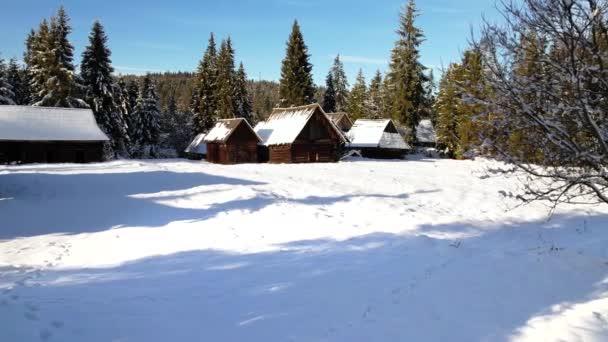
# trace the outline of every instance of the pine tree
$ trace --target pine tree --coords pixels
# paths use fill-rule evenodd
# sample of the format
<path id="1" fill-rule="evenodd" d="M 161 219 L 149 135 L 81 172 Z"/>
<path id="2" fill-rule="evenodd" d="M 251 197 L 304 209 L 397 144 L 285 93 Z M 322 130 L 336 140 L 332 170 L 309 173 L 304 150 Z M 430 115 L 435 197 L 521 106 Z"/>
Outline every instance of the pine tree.
<path id="1" fill-rule="evenodd" d="M 352 119 L 356 120 L 360 118 L 364 118 L 368 115 L 366 106 L 367 102 L 367 90 L 365 78 L 361 69 L 360 69 L 357 76 L 356 81 L 351 91 L 350 96 L 349 102 L 348 111 Z"/>
<path id="2" fill-rule="evenodd" d="M 222 119 L 234 117 L 236 112 L 235 83 L 235 79 L 234 50 L 230 38 L 229 38 L 221 42 L 220 50 L 218 54 L 217 63 L 217 116 Z"/>
<path id="3" fill-rule="evenodd" d="M 15 105 L 15 95 L 13 91 L 13 88 L 11 84 L 8 80 L 8 71 L 4 59 L 0 58 L 0 105 Z"/>
<path id="4" fill-rule="evenodd" d="M 129 113 L 132 113 L 136 107 L 140 92 L 139 86 L 136 81 L 132 80 L 128 82 L 127 87 L 127 93 L 128 97 L 127 97 Z"/>
<path id="5" fill-rule="evenodd" d="M 250 124 L 254 125 L 253 119 L 251 103 L 248 92 L 247 87 L 247 76 L 244 68 L 243 63 L 240 63 L 239 68 L 236 74 L 235 81 L 235 89 L 236 111 L 236 117 L 245 118 Z"/>
<path id="6" fill-rule="evenodd" d="M 198 67 L 195 83 L 195 90 L 191 105 L 191 110 L 194 116 L 194 127 L 197 133 L 206 133 L 212 128 L 216 119 L 217 105 L 217 53 L 213 32 L 210 36 L 208 46 Z"/>
<path id="7" fill-rule="evenodd" d="M 416 136 L 416 128 L 418 124 L 420 113 L 425 102 L 424 97 L 425 93 L 424 88 L 424 83 L 428 80 L 424 74 L 425 67 L 419 62 L 420 56 L 419 49 L 424 37 L 422 31 L 415 26 L 415 19 L 418 15 L 414 0 L 410 0 L 404 12 L 400 17 L 400 26 L 397 32 L 399 37 L 392 52 L 390 66 L 390 70 L 388 75 L 390 87 L 390 96 L 392 117 L 398 120 L 408 128 L 409 132 L 408 139 L 410 143 L 415 142 Z"/>
<path id="8" fill-rule="evenodd" d="M 36 86 L 38 92 L 37 96 L 39 100 L 34 104 L 35 106 L 72 107 L 85 108 L 89 106 L 79 96 L 79 87 L 78 80 L 73 63 L 73 47 L 68 39 L 71 29 L 69 23 L 69 19 L 63 7 L 60 7 L 56 16 L 51 18 L 51 22 L 50 27 L 46 27 L 48 33 L 42 32 L 38 32 L 38 38 L 36 43 L 34 52 L 36 61 L 35 66 L 37 75 Z M 44 24 L 41 27 L 41 31 L 45 29 Z"/>
<path id="9" fill-rule="evenodd" d="M 437 141 L 440 146 L 445 149 L 446 154 L 453 157 L 455 153 L 459 148 L 458 121 L 460 98 L 459 88 L 456 81 L 455 76 L 460 66 L 456 64 L 451 64 L 440 81 L 438 95 L 435 104 L 435 110 L 437 114 L 437 120 L 436 129 Z"/>
<path id="10" fill-rule="evenodd" d="M 337 111 L 336 102 L 336 92 L 334 86 L 334 81 L 333 76 L 331 71 L 327 74 L 326 83 L 326 87 L 323 98 L 323 108 L 326 113 L 333 113 Z"/>
<path id="11" fill-rule="evenodd" d="M 347 110 L 348 105 L 349 89 L 349 84 L 344 68 L 344 66 L 340 58 L 340 55 L 337 55 L 334 60 L 331 70 L 333 81 L 333 85 L 336 95 L 335 94 L 336 104 L 336 111 L 340 112 Z"/>
<path id="12" fill-rule="evenodd" d="M 175 90 L 174 88 L 170 95 L 167 106 L 163 112 L 162 117 L 161 124 L 163 140 L 162 143 L 165 147 L 174 149 L 178 155 L 181 154 L 191 141 L 194 134 L 192 124 L 192 116 L 186 111 L 180 111 L 177 104 L 177 99 Z"/>
<path id="13" fill-rule="evenodd" d="M 19 67 L 15 58 L 9 60 L 8 67 L 6 73 L 6 78 L 7 82 L 11 85 L 14 95 L 14 100 L 15 104 L 20 105 L 27 105 L 29 102 L 29 97 L 27 81 L 26 74 L 24 70 Z"/>
<path id="14" fill-rule="evenodd" d="M 378 119 L 383 117 L 383 112 L 382 114 L 383 106 L 384 96 L 382 75 L 378 69 L 375 74 L 370 83 L 367 96 L 367 102 L 366 106 L 368 110 L 367 118 L 372 119 Z"/>
<path id="15" fill-rule="evenodd" d="M 49 71 L 48 64 L 52 58 L 49 48 L 50 32 L 48 21 L 45 19 L 40 23 L 37 31 L 32 30 L 29 35 L 26 41 L 26 51 L 24 55 L 24 59 L 26 63 L 26 68 L 29 79 L 30 104 L 38 103 L 43 96 L 46 83 L 50 76 Z"/>
<path id="16" fill-rule="evenodd" d="M 149 75 L 146 75 L 143 80 L 139 98 L 133 114 L 134 118 L 140 121 L 135 123 L 135 127 L 133 127 L 135 142 L 139 143 L 142 155 L 153 157 L 157 156 L 157 149 L 160 137 L 160 110 L 157 96 L 155 86 Z"/>
<path id="17" fill-rule="evenodd" d="M 291 34 L 287 43 L 286 56 L 282 63 L 280 85 L 279 90 L 282 106 L 297 106 L 309 104 L 314 101 L 315 88 L 313 83 L 312 74 L 312 66 L 309 61 L 308 49 L 304 41 L 297 19 L 293 25 Z"/>
<path id="18" fill-rule="evenodd" d="M 85 90 L 85 99 L 87 103 L 92 109 L 98 124 L 105 133 L 111 137 L 111 143 L 113 151 L 121 155 L 127 155 L 127 140 L 128 136 L 126 123 L 119 107 L 116 96 L 120 96 L 121 90 L 114 84 L 114 80 L 112 74 L 114 70 L 111 64 L 111 53 L 107 46 L 107 37 L 100 22 L 95 21 L 89 36 L 89 43 L 82 55 L 81 74 Z"/>

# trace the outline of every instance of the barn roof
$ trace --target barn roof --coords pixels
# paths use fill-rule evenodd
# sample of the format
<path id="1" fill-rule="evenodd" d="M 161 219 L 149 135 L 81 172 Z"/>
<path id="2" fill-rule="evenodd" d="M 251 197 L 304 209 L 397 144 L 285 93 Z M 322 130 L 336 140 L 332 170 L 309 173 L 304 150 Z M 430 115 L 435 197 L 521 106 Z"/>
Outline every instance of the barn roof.
<path id="1" fill-rule="evenodd" d="M 426 119 L 420 121 L 417 127 L 416 133 L 417 141 L 423 143 L 436 143 L 436 135 L 434 127 L 431 120 Z"/>
<path id="2" fill-rule="evenodd" d="M 351 124 L 352 126 L 352 121 L 346 112 L 337 112 L 335 113 L 327 113 L 327 116 L 336 124 L 338 124 L 340 121 L 341 120 L 346 117 L 346 118 Z"/>
<path id="3" fill-rule="evenodd" d="M 207 154 L 207 148 L 206 144 L 204 140 L 206 134 L 205 133 L 201 133 L 196 136 L 190 144 L 185 150 L 186 153 L 194 153 L 203 155 Z"/>
<path id="4" fill-rule="evenodd" d="M 409 149 L 411 148 L 397 131 L 396 127 L 391 119 L 381 120 L 370 120 L 360 119 L 356 121 L 348 134 L 351 142 L 348 146 L 356 148 L 381 148 L 404 149 Z M 392 132 L 388 131 L 392 126 Z"/>
<path id="5" fill-rule="evenodd" d="M 55 108 L 45 107 L 23 106 L 0 106 L 0 140 L 7 141 L 108 141 L 109 139 L 101 130 L 96 123 L 93 112 L 89 109 Z"/>
<path id="6" fill-rule="evenodd" d="M 309 105 L 289 108 L 275 108 L 272 113 L 266 121 L 258 123 L 255 128 L 256 133 L 262 138 L 263 144 L 267 146 L 271 145 L 292 144 L 302 131 L 310 119 L 317 110 L 326 115 L 318 103 Z M 347 141 L 340 129 L 335 124 L 332 120 L 328 118 L 332 128 L 343 141 Z"/>
<path id="7" fill-rule="evenodd" d="M 258 140 L 258 142 L 262 142 L 262 140 L 245 119 L 241 118 L 236 118 L 234 119 L 226 119 L 218 120 L 213 128 L 205 135 L 204 140 L 205 143 L 209 143 L 216 142 L 223 143 L 227 141 L 234 132 L 241 124 L 245 124 L 254 134 Z"/>

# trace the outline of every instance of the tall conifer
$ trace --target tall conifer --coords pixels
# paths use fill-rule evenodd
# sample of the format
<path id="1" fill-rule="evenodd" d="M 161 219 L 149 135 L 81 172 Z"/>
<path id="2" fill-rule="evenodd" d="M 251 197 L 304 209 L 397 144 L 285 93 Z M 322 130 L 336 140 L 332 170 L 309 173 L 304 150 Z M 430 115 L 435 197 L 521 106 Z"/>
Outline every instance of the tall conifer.
<path id="1" fill-rule="evenodd" d="M 407 127 L 409 131 L 408 140 L 414 143 L 416 135 L 416 128 L 418 124 L 422 107 L 424 103 L 425 89 L 424 85 L 427 79 L 424 73 L 425 68 L 420 62 L 420 55 L 419 48 L 424 38 L 422 31 L 415 24 L 415 20 L 418 14 L 414 0 L 410 0 L 404 12 L 400 17 L 399 29 L 397 31 L 398 39 L 392 52 L 390 66 L 390 70 L 388 75 L 392 117 L 398 120 Z"/>
<path id="2" fill-rule="evenodd" d="M 345 111 L 348 105 L 349 89 L 349 84 L 344 68 L 344 66 L 340 58 L 340 55 L 337 55 L 334 60 L 331 70 L 333 82 L 333 87 L 335 91 L 336 111 Z"/>
<path id="3" fill-rule="evenodd" d="M 291 34 L 287 43 L 286 55 L 282 63 L 280 85 L 279 90 L 281 101 L 281 105 L 287 107 L 305 105 L 314 102 L 315 89 L 312 77 L 312 66 L 309 61 L 308 49 L 304 41 L 297 19 L 293 25 Z"/>
<path id="4" fill-rule="evenodd" d="M 211 33 L 206 51 L 198 66 L 195 83 L 195 89 L 191 103 L 191 110 L 194 116 L 194 127 L 197 133 L 205 133 L 212 128 L 217 116 L 217 101 L 216 97 L 217 93 L 217 55 L 216 46 L 213 33 Z"/>
<path id="5" fill-rule="evenodd" d="M 127 126 L 116 99 L 121 96 L 121 89 L 115 84 L 112 75 L 114 70 L 111 64 L 111 53 L 107 46 L 107 37 L 100 22 L 95 21 L 92 27 L 89 37 L 89 43 L 82 55 L 81 70 L 81 75 L 85 89 L 85 100 L 95 114 L 96 120 L 101 129 L 111 137 L 113 152 L 123 155 L 127 155 Z"/>
<path id="6" fill-rule="evenodd" d="M 332 73 L 330 71 L 327 76 L 326 81 L 326 87 L 323 98 L 323 108 L 326 113 L 333 113 L 337 111 L 336 104 L 336 92 L 334 86 L 334 82 Z"/>

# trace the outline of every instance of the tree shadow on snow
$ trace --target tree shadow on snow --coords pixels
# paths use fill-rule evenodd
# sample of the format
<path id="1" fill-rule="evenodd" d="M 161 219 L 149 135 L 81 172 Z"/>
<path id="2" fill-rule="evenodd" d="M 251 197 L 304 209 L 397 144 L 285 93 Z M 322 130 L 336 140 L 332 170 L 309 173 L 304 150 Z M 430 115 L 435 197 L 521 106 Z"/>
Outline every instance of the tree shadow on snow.
<path id="1" fill-rule="evenodd" d="M 308 205 L 329 205 L 357 198 L 385 198 L 406 199 L 409 195 L 363 194 L 353 194 L 329 197 L 313 196 L 298 199 L 290 198 L 261 190 L 256 190 L 254 186 L 262 186 L 267 184 L 250 180 L 197 173 L 178 173 L 166 171 L 153 171 L 149 172 L 61 174 L 45 173 L 21 173 L 2 175 L 3 195 L 7 199 L 0 202 L 0 214 L 1 220 L 0 241 L 17 238 L 53 234 L 74 234 L 96 232 L 123 227 L 162 227 L 172 222 L 185 221 L 205 221 L 221 213 L 241 210 L 254 212 L 276 203 L 292 203 Z M 202 208 L 182 208 L 168 202 L 203 194 L 218 194 L 235 189 L 242 185 L 254 190 L 252 197 L 231 199 L 226 201 L 217 200 Z"/>
<path id="2" fill-rule="evenodd" d="M 587 302 L 606 290 L 607 266 L 586 252 L 608 240 L 605 216 L 556 216 L 548 223 L 517 223 L 485 230 L 478 227 L 479 235 L 458 241 L 431 238 L 434 233 L 456 230 L 470 230 L 464 222 L 422 227 L 420 235 L 373 234 L 342 241 L 324 239 L 287 243 L 270 252 L 242 254 L 213 250 L 191 251 L 142 259 L 113 268 L 46 271 L 25 281 L 3 296 L 15 295 L 36 306 L 34 322 L 23 316 L 21 300 L 6 299 L 4 309 L 0 306 L 0 321 L 7 322 L 7 340 L 36 340 L 38 336 L 28 339 L 28 327 L 42 327 L 50 320 L 61 323 L 64 329 L 50 329 L 58 340 L 106 341 L 111 340 L 149 341 L 181 340 L 244 341 L 506 341 L 533 317 L 550 312 L 555 304 Z M 571 241 L 585 240 L 585 251 Z"/>

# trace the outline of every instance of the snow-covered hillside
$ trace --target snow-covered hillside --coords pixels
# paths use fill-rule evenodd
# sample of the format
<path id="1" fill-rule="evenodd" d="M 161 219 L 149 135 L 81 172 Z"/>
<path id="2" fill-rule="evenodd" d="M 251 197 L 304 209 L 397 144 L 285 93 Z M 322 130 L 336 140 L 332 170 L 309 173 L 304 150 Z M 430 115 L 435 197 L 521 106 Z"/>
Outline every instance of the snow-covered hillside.
<path id="1" fill-rule="evenodd" d="M 189 161 L 124 161 L 87 165 L 45 165 L 0 167 L 0 341 L 453 341 L 599 341 L 608 339 L 608 208 L 599 206 L 562 207 L 547 221 L 548 208 L 540 203 L 509 210 L 519 204 L 500 195 L 516 191 L 516 180 L 484 175 L 490 161 L 419 160 L 397 162 L 357 160 L 335 164 L 221 166 Z"/>

